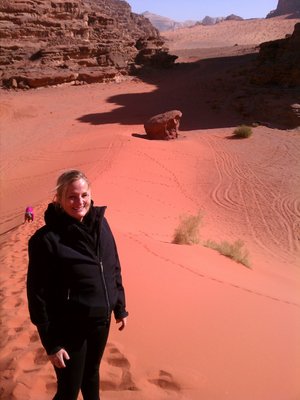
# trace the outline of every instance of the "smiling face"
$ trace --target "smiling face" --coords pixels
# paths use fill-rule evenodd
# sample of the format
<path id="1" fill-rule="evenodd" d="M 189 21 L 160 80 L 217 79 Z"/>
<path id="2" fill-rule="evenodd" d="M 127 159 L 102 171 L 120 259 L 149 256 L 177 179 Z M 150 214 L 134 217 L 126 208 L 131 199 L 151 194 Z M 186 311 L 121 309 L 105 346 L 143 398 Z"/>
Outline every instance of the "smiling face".
<path id="1" fill-rule="evenodd" d="M 82 178 L 74 181 L 70 183 L 67 187 L 65 192 L 60 201 L 60 205 L 67 214 L 72 217 L 79 221 L 83 221 L 82 220 L 89 210 L 91 203 L 91 192 L 88 183 Z"/>

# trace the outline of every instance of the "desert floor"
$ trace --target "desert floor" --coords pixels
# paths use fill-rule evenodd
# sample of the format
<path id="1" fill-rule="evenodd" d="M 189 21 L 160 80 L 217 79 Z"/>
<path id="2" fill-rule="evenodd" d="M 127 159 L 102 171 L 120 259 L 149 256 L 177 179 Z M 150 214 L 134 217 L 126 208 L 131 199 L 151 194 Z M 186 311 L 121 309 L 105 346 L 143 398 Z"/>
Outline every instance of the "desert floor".
<path id="1" fill-rule="evenodd" d="M 299 258 L 300 238 L 300 141 L 299 130 L 286 131 L 256 126 L 250 139 L 233 140 L 232 132 L 241 121 L 228 104 L 219 111 L 213 106 L 219 94 L 211 82 L 227 80 L 223 61 L 199 64 L 192 68 L 186 66 L 113 83 L 82 86 L 64 86 L 21 92 L 0 92 L 1 166 L 1 399 L 49 400 L 55 391 L 54 374 L 28 315 L 25 292 L 28 238 L 43 224 L 43 213 L 47 203 L 51 202 L 56 178 L 64 169 L 81 168 L 91 179 L 95 204 L 108 205 L 107 216 L 116 238 L 122 263 L 129 314 L 128 325 L 123 333 L 113 325 L 101 369 L 103 399 L 153 400 L 181 399 L 192 400 L 295 400 L 300 398 L 300 268 Z M 148 141 L 142 125 L 152 115 L 175 108 L 183 112 L 179 139 L 175 141 Z M 173 234 L 182 215 L 196 215 L 199 211 L 202 216 L 199 245 L 172 245 Z M 251 269 L 235 262 L 202 245 L 208 240 L 233 242 L 242 239 L 249 254 Z M 32 224 L 23 224 L 24 208 L 30 204 L 34 206 L 36 217 Z M 217 49 L 214 56 L 229 55 Z"/>

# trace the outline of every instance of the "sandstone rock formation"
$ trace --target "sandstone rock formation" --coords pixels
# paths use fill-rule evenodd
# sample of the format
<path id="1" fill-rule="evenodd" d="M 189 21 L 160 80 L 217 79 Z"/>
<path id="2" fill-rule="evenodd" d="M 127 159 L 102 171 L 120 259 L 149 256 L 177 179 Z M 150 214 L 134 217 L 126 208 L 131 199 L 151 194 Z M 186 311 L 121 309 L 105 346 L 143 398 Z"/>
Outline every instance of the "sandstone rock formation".
<path id="1" fill-rule="evenodd" d="M 245 71 L 240 81 L 237 85 L 240 87 L 239 91 L 233 93 L 234 98 L 232 103 L 236 111 L 240 114 L 243 119 L 243 123 L 250 124 L 252 121 L 283 129 L 292 129 L 300 127 L 300 67 L 300 22 L 295 27 L 293 34 L 285 39 L 278 40 L 264 43 L 260 45 L 260 50 L 257 56 Z"/>
<path id="2" fill-rule="evenodd" d="M 294 17 L 300 17 L 300 1 L 298 0 L 278 0 L 278 4 L 276 10 L 271 11 L 267 16 L 267 18 L 270 18 L 282 15 L 291 15 Z"/>
<path id="3" fill-rule="evenodd" d="M 149 139 L 164 140 L 176 139 L 178 136 L 178 131 L 180 123 L 180 119 L 182 115 L 181 111 L 177 110 L 173 110 L 160 114 L 156 115 L 149 119 L 144 125 L 145 131 Z"/>
<path id="4" fill-rule="evenodd" d="M 140 15 L 132 13 L 129 4 L 121 0 L 1 0 L 0 5 L 0 85 L 8 87 L 31 88 L 74 81 L 81 83 L 102 82 L 130 73 L 136 63 L 147 63 L 158 64 L 161 60 L 165 65 L 170 63 L 175 58 L 169 57 L 163 41 L 158 32 L 147 19 Z M 141 48 L 136 48 L 137 42 Z"/>
<path id="5" fill-rule="evenodd" d="M 269 42 L 261 43 L 259 52 L 257 66 L 253 77 L 253 81 L 258 84 L 272 84 L 290 87 L 300 86 L 300 23 L 296 23 L 293 34 L 289 37 Z"/>

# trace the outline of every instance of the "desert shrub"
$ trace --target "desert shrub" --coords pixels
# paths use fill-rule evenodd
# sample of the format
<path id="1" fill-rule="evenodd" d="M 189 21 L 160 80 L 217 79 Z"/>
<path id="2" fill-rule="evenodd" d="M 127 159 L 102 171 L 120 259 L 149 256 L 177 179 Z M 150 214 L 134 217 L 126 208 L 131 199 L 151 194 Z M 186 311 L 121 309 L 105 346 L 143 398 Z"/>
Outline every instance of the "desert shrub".
<path id="1" fill-rule="evenodd" d="M 213 249 L 218 251 L 219 253 L 232 259 L 239 263 L 243 264 L 244 265 L 250 269 L 251 265 L 249 259 L 249 255 L 248 251 L 244 248 L 244 242 L 241 240 L 236 240 L 235 242 L 231 243 L 224 241 L 220 243 L 210 240 L 209 240 L 204 243 L 205 246 Z"/>
<path id="2" fill-rule="evenodd" d="M 238 138 L 247 138 L 251 136 L 253 132 L 251 128 L 251 127 L 245 125 L 241 125 L 234 130 L 233 135 Z"/>
<path id="3" fill-rule="evenodd" d="M 195 244 L 199 243 L 199 228 L 202 222 L 202 215 L 200 212 L 196 215 L 184 215 L 180 217 L 180 221 L 179 225 L 176 229 L 174 235 L 172 243 L 177 244 Z"/>

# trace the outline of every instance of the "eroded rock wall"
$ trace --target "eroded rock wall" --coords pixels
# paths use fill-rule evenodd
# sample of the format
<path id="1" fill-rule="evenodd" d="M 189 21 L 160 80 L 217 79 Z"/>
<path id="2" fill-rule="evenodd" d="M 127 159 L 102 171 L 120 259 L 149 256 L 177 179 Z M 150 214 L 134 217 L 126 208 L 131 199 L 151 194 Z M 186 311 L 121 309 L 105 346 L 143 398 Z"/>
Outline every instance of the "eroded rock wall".
<path id="1" fill-rule="evenodd" d="M 300 1 L 298 0 L 278 0 L 278 4 L 276 9 L 270 12 L 267 16 L 267 18 L 270 18 L 283 15 L 293 15 L 293 17 L 297 17 L 298 15 L 300 18 Z"/>
<path id="2" fill-rule="evenodd" d="M 164 44 L 158 32 L 147 19 L 140 15 L 132 13 L 129 4 L 121 0 L 1 0 L 0 5 L 0 82 L 3 86 L 25 88 L 49 85 L 72 81 L 89 83 L 110 80 L 118 76 L 128 74 L 135 63 L 141 50 L 136 47 L 137 42 L 142 40 L 147 43 L 151 43 L 152 56 L 159 54 L 167 54 Z"/>
<path id="3" fill-rule="evenodd" d="M 253 78 L 256 83 L 261 84 L 272 84 L 290 87 L 300 86 L 300 23 L 296 23 L 293 34 L 287 38 L 263 43 L 260 45 L 260 49 L 258 57 L 257 68 Z"/>

